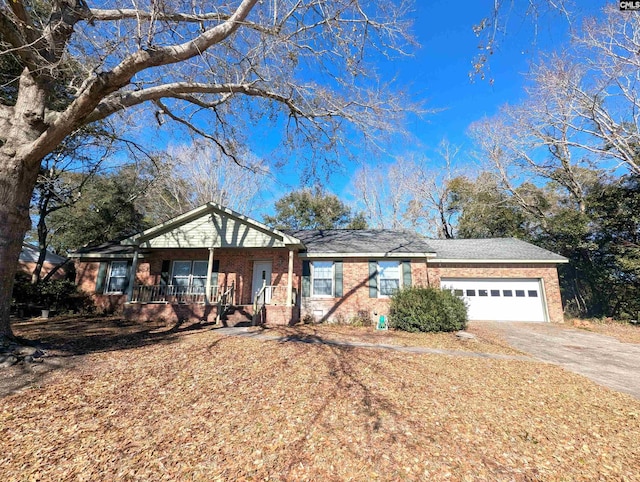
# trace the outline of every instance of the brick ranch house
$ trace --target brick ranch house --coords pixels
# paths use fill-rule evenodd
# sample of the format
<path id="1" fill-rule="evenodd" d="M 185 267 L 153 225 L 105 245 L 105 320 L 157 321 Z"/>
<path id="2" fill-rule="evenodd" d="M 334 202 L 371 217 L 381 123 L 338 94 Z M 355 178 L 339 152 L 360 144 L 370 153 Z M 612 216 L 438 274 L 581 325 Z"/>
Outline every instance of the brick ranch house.
<path id="1" fill-rule="evenodd" d="M 556 265 L 567 259 L 518 239 L 484 239 L 430 240 L 415 234 L 386 230 L 313 230 L 281 232 L 215 203 L 208 203 L 189 212 L 121 241 L 80 249 L 74 254 L 78 287 L 92 295 L 98 307 L 106 311 L 121 310 L 127 319 L 142 321 L 161 319 L 174 322 L 187 319 L 233 323 L 245 321 L 288 324 L 303 320 L 348 322 L 356 318 L 376 318 L 388 312 L 390 296 L 396 289 L 410 285 L 437 286 L 452 290 L 467 301 L 470 320 L 536 321 L 563 322 L 563 313 Z"/>

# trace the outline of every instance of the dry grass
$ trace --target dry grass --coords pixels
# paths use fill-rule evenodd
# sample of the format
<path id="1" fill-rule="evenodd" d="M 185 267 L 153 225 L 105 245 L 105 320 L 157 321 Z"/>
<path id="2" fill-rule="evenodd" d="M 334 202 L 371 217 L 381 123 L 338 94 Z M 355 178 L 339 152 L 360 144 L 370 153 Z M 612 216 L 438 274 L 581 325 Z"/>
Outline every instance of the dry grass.
<path id="1" fill-rule="evenodd" d="M 482 324 L 475 324 L 471 323 L 467 331 L 476 335 L 476 340 L 460 339 L 453 333 L 413 333 L 391 330 L 376 330 L 372 327 L 360 327 L 334 324 L 300 325 L 293 327 L 286 327 L 282 326 L 272 327 L 266 330 L 269 334 L 276 334 L 284 336 L 303 336 L 320 337 L 327 340 L 335 340 L 399 346 L 413 346 L 433 348 L 445 350 L 455 350 L 497 354 L 516 355 L 521 353 L 511 347 L 489 330 L 482 330 Z"/>
<path id="2" fill-rule="evenodd" d="M 573 327 L 613 337 L 624 343 L 633 343 L 640 344 L 640 325 L 635 325 L 628 323 L 623 323 L 610 320 L 597 321 L 591 320 L 573 319 L 569 321 L 569 325 Z"/>
<path id="3" fill-rule="evenodd" d="M 42 480 L 343 480 L 638 480 L 640 463 L 640 402 L 628 396 L 614 392 L 551 365 L 518 361 L 486 360 L 349 348 L 318 344 L 284 343 L 222 336 L 214 330 L 186 330 L 159 338 L 138 336 L 158 343 L 137 342 L 120 348 L 99 346 L 95 352 L 75 357 L 76 365 L 53 372 L 41 386 L 0 399 L 0 471 L 5 481 Z"/>

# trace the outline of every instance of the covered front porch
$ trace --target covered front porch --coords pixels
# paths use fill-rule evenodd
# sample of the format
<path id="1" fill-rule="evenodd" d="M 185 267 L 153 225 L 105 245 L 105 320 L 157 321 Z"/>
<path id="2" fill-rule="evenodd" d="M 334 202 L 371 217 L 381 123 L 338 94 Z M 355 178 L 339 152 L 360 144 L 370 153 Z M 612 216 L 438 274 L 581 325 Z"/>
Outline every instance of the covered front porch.
<path id="1" fill-rule="evenodd" d="M 254 323 L 273 322 L 284 324 L 297 321 L 298 292 L 300 281 L 296 252 L 302 245 L 298 240 L 215 204 L 210 204 L 122 242 L 131 245 L 132 255 L 128 277 L 124 310 L 125 317 L 142 321 L 159 316 L 167 320 L 198 319 L 202 321 L 226 321 L 240 316 Z"/>

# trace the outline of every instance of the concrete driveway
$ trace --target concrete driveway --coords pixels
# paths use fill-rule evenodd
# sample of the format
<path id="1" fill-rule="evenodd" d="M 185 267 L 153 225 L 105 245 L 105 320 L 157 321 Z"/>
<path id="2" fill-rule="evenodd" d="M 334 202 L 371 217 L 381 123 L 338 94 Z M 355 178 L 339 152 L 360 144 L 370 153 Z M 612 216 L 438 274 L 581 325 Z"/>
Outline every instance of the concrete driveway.
<path id="1" fill-rule="evenodd" d="M 600 384 L 616 390 L 630 394 L 640 400 L 640 345 L 620 342 L 611 337 L 549 323 L 486 322 L 482 325 L 489 327 L 499 333 L 512 346 L 542 361 L 559 365 L 569 370 L 587 377 Z"/>

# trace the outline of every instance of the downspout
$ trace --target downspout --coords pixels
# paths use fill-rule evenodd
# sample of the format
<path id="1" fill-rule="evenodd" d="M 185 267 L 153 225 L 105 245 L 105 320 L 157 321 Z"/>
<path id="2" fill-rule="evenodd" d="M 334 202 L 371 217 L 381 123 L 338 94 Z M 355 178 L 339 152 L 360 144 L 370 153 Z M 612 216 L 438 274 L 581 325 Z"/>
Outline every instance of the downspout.
<path id="1" fill-rule="evenodd" d="M 429 273 L 429 269 L 428 258 L 429 260 L 427 253 L 425 253 L 425 261 L 426 273 L 427 287 L 429 287 L 431 286 Z"/>

